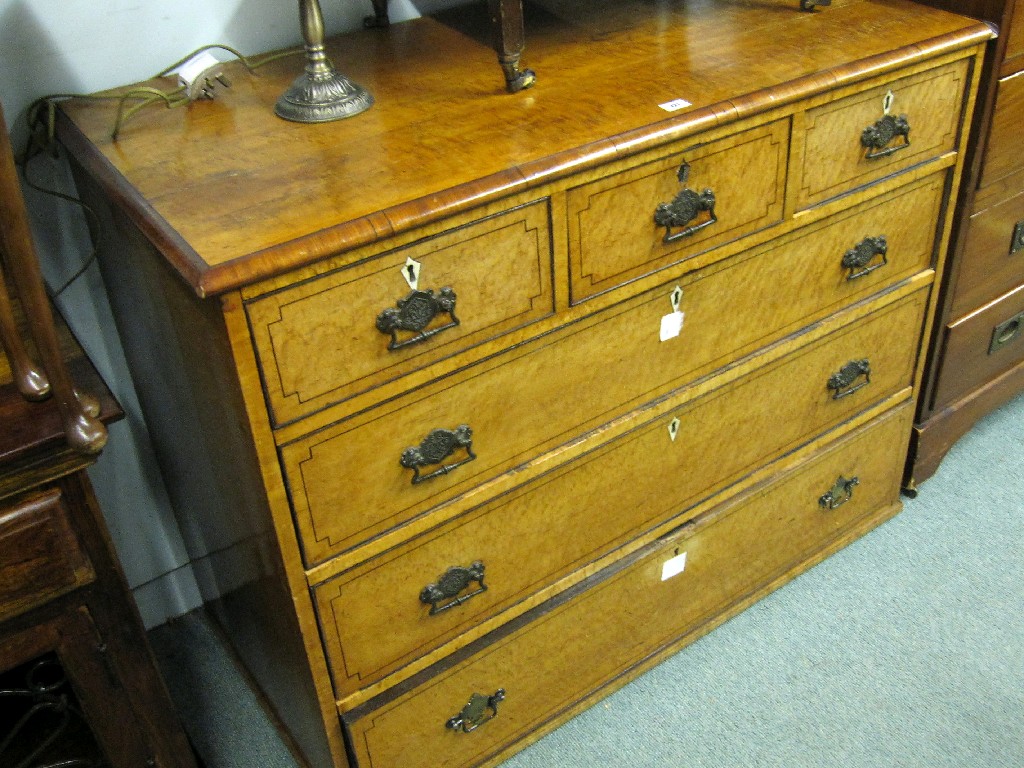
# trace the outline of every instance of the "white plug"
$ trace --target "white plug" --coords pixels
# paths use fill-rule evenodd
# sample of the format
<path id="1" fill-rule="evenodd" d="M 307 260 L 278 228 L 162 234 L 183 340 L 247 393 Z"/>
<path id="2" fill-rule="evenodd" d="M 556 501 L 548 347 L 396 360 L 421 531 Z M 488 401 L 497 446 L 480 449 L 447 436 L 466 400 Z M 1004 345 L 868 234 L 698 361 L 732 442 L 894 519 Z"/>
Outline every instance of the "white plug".
<path id="1" fill-rule="evenodd" d="M 219 83 L 225 87 L 230 87 L 230 84 L 224 76 L 222 71 L 223 63 L 217 59 L 207 51 L 202 51 L 191 58 L 180 67 L 177 71 L 179 81 L 186 89 L 189 100 L 196 100 L 201 98 L 210 99 L 214 98 L 215 92 L 215 84 Z"/>

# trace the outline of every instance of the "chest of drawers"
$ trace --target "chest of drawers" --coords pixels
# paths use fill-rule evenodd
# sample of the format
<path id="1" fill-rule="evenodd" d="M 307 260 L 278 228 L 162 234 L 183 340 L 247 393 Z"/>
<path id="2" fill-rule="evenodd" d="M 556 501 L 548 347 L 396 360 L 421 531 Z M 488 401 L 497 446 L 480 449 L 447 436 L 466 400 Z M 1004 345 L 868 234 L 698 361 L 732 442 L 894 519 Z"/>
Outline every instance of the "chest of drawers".
<path id="1" fill-rule="evenodd" d="M 949 227 L 988 26 L 914 5 L 837 2 L 821 13 L 801 13 L 782 0 L 775 14 L 750 6 L 637 7 L 607 15 L 554 8 L 531 31 L 531 62 L 549 74 L 533 90 L 510 96 L 492 81 L 488 43 L 455 13 L 347 36 L 334 49 L 349 75 L 373 91 L 378 104 L 358 119 L 316 127 L 275 120 L 271 105 L 292 75 L 284 59 L 252 77 L 240 70 L 222 99 L 179 111 L 141 113 L 111 142 L 111 109 L 86 102 L 65 103 L 59 129 L 83 195 L 104 218 L 101 265 L 162 464 L 210 604 L 310 764 L 344 766 L 475 765 L 496 762 L 897 511 L 906 450 Z"/>

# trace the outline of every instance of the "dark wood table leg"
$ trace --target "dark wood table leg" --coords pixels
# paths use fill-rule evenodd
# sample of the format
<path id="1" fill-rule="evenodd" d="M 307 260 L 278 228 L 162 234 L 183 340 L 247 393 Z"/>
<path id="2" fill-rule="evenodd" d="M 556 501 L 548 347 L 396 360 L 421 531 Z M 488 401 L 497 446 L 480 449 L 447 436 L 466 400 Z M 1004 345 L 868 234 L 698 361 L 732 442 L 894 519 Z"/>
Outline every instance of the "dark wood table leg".
<path id="1" fill-rule="evenodd" d="M 499 61 L 504 73 L 508 91 L 514 93 L 531 87 L 537 79 L 533 70 L 520 68 L 520 60 L 525 41 L 522 0 L 489 0 L 491 19 L 494 38 L 494 46 L 497 52 Z"/>

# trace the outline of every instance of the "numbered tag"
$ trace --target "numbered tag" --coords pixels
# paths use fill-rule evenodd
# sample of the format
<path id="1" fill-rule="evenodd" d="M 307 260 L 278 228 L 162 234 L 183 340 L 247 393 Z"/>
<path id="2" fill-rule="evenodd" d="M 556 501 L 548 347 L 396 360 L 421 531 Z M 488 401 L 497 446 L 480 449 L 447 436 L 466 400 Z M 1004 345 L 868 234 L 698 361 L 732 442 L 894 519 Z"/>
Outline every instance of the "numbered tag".
<path id="1" fill-rule="evenodd" d="M 659 337 L 662 342 L 677 337 L 680 333 L 683 326 L 684 318 L 684 314 L 680 309 L 683 290 L 677 285 L 670 295 L 671 306 L 673 311 L 661 318 Z"/>
<path id="2" fill-rule="evenodd" d="M 412 290 L 418 290 L 419 279 L 421 268 L 421 264 L 409 257 L 402 269 L 402 273 L 404 278 Z"/>

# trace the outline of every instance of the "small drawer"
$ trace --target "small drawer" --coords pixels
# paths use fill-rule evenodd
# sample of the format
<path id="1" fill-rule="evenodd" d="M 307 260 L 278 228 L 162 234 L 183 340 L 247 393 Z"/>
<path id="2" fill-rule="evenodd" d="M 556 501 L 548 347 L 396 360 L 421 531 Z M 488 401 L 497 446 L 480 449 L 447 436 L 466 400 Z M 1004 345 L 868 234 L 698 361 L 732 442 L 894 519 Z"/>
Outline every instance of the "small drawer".
<path id="1" fill-rule="evenodd" d="M 725 138 L 676 149 L 656 159 L 598 179 L 568 191 L 568 222 L 570 257 L 571 299 L 574 303 L 782 221 L 788 144 L 788 121 L 778 121 Z"/>
<path id="2" fill-rule="evenodd" d="M 1021 150 L 1022 125 L 1024 125 L 1024 72 L 1004 79 L 999 82 L 995 104 L 978 187 L 984 187 L 1012 173 L 1024 169 L 1024 154 Z"/>
<path id="3" fill-rule="evenodd" d="M 976 388 L 1024 360 L 1024 284 L 1011 292 L 951 325 L 946 329 L 942 355 L 942 365 L 934 396 L 935 408 L 947 405 L 968 394 Z"/>
<path id="4" fill-rule="evenodd" d="M 70 523 L 69 514 L 60 491 L 54 490 L 18 499 L 12 505 L 0 507 L 0 620 L 7 619 L 94 580 L 95 573 Z"/>
<path id="5" fill-rule="evenodd" d="M 961 257 L 950 317 L 960 318 L 1015 288 L 1024 278 L 1024 172 L 1020 172 L 1018 193 L 970 216 Z"/>
<path id="6" fill-rule="evenodd" d="M 246 306 L 273 422 L 279 426 L 395 379 L 553 313 L 552 254 L 548 200 L 539 200 L 412 244 L 254 300 Z M 419 263 L 417 293 L 408 282 L 410 260 Z"/>
<path id="7" fill-rule="evenodd" d="M 799 446 L 864 409 L 910 385 L 926 290 L 921 292 L 707 396 L 693 400 L 533 482 L 316 587 L 314 592 L 338 698 L 343 698 L 441 644 L 472 630 L 480 621 L 519 604 L 537 590 L 550 585 L 643 532 L 748 475 L 760 465 Z M 833 398 L 826 383 L 849 359 L 870 359 L 870 384 L 845 397 Z"/>
<path id="8" fill-rule="evenodd" d="M 809 207 L 956 149 L 959 136 L 962 105 L 969 79 L 969 60 L 962 60 L 902 78 L 810 110 L 805 115 L 804 149 L 798 179 L 796 201 L 798 210 Z"/>
<path id="9" fill-rule="evenodd" d="M 1018 0 L 1014 4 L 1013 14 L 1008 29 L 1004 29 L 1003 33 L 1007 38 L 1006 46 L 1004 52 L 1004 63 L 1019 69 L 1024 65 L 1024 30 L 1024 4 Z"/>
<path id="10" fill-rule="evenodd" d="M 907 189 L 790 236 L 781 245 L 752 252 L 696 272 L 460 373 L 282 447 L 281 454 L 307 564 L 316 564 L 416 516 L 627 412 L 845 305 L 925 267 L 931 258 L 935 211 L 941 194 L 942 178 L 937 175 Z M 888 237 L 888 265 L 855 279 L 842 259 L 866 235 Z M 419 476 L 435 475 L 413 484 L 414 469 L 403 469 L 399 459 L 411 448 L 423 455 L 444 442 L 451 448 Z M 683 325 L 676 336 L 661 331 L 673 314 L 673 295 L 677 297 Z M 870 268 L 883 262 L 874 255 L 865 264 Z M 577 401 L 589 403 L 587 410 L 569 406 Z M 471 433 L 455 434 L 465 424 Z"/>
<path id="11" fill-rule="evenodd" d="M 358 768 L 464 768 L 502 756 L 519 740 L 550 729 L 567 716 L 573 706 L 594 693 L 607 694 L 642 670 L 642 664 L 695 639 L 728 613 L 771 591 L 807 568 L 815 560 L 899 510 L 899 485 L 913 411 L 906 405 L 828 447 L 805 464 L 777 475 L 772 481 L 713 510 L 483 638 L 410 681 L 416 684 L 386 693 L 342 715 Z"/>

